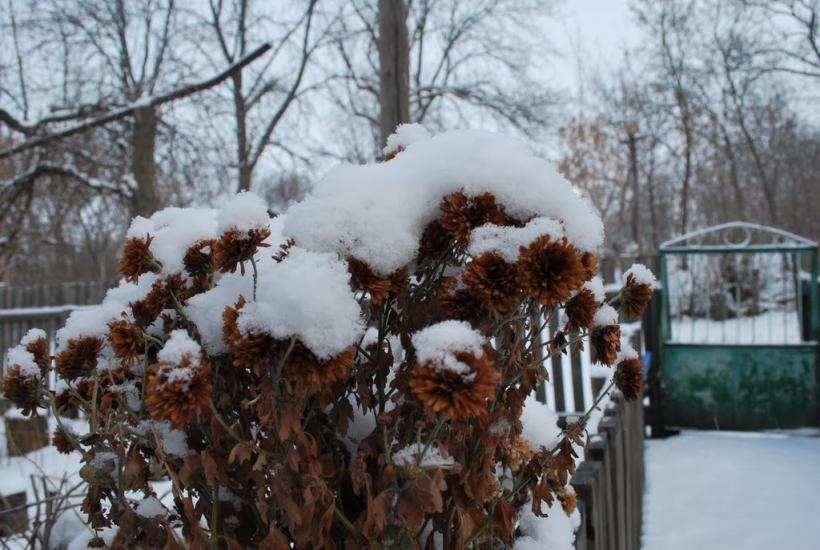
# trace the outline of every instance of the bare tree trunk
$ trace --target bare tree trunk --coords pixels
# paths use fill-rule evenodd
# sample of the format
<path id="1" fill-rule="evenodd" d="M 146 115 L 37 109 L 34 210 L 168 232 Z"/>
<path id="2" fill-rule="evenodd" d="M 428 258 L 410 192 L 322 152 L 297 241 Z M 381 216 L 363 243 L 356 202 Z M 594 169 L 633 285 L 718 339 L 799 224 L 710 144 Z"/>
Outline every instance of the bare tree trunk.
<path id="1" fill-rule="evenodd" d="M 155 110 L 151 106 L 135 110 L 134 120 L 131 166 L 136 185 L 131 202 L 131 215 L 151 216 L 160 206 L 160 199 L 156 181 L 155 150 L 155 144 L 157 129 L 157 122 Z"/>
<path id="2" fill-rule="evenodd" d="M 410 121 L 409 108 L 409 49 L 406 22 L 406 8 L 403 0 L 379 0 L 379 48 L 380 70 L 380 103 L 381 115 L 380 120 L 382 144 L 385 144 L 388 136 L 393 133 L 398 125 Z"/>
<path id="3" fill-rule="evenodd" d="M 629 124 L 626 129 L 629 158 L 629 163 L 627 179 L 633 193 L 631 208 L 631 225 L 632 239 L 638 247 L 639 254 L 643 250 L 641 239 L 639 219 L 640 213 L 640 207 L 639 202 L 641 198 L 639 188 L 637 154 L 637 128 L 635 124 Z"/>

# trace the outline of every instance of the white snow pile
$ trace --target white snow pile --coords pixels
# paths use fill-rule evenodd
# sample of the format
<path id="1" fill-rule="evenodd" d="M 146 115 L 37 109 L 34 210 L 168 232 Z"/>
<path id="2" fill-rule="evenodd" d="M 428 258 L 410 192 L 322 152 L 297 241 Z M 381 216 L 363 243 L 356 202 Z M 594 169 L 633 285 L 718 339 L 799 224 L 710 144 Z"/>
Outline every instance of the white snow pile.
<path id="1" fill-rule="evenodd" d="M 468 352 L 479 357 L 482 353 L 483 336 L 466 322 L 449 320 L 434 324 L 415 333 L 412 337 L 412 342 L 416 352 L 416 357 L 419 364 L 429 363 L 436 368 L 444 370 L 450 370 L 465 377 L 474 375 L 470 366 L 457 359 L 454 354 L 458 352 Z"/>
<path id="2" fill-rule="evenodd" d="M 263 332 L 280 339 L 296 336 L 320 359 L 327 359 L 341 352 L 357 340 L 364 330 L 360 307 L 350 286 L 347 265 L 334 254 L 315 253 L 298 247 L 292 247 L 287 257 L 280 263 L 269 261 L 259 266 L 259 284 L 256 302 L 250 302 L 239 311 L 238 326 L 244 333 Z"/>
<path id="3" fill-rule="evenodd" d="M 181 329 L 177 329 L 172 332 L 157 356 L 158 360 L 176 364 L 180 364 L 186 355 L 192 360 L 197 361 L 201 354 L 201 348 L 198 343 L 191 338 L 185 330 Z"/>
<path id="4" fill-rule="evenodd" d="M 7 363 L 6 367 L 18 366 L 19 370 L 20 376 L 24 378 L 40 378 L 41 375 L 39 366 L 37 365 L 33 354 L 27 351 L 24 346 L 18 345 L 8 350 L 6 359 Z"/>
<path id="5" fill-rule="evenodd" d="M 30 328 L 26 333 L 20 341 L 20 345 L 24 347 L 30 344 L 35 342 L 40 339 L 48 340 L 46 332 L 44 330 L 37 328 Z"/>
<path id="6" fill-rule="evenodd" d="M 653 286 L 656 284 L 656 278 L 650 269 L 643 264 L 635 263 L 623 274 L 623 283 L 625 284 L 629 276 L 632 276 L 636 284 L 643 284 Z"/>
<path id="7" fill-rule="evenodd" d="M 366 263 L 381 274 L 389 274 L 413 261 L 423 229 L 439 215 L 438 205 L 443 197 L 461 190 L 469 197 L 491 192 L 511 216 L 524 221 L 539 216 L 563 223 L 566 238 L 581 250 L 595 251 L 603 241 L 603 225 L 588 199 L 584 197 L 547 162 L 535 156 L 526 145 L 517 139 L 483 131 L 450 131 L 425 139 L 415 140 L 390 162 L 357 166 L 343 165 L 331 170 L 313 189 L 306 199 L 290 208 L 284 228 L 285 236 L 294 239 L 298 245 L 319 252 L 334 252 L 343 257 L 352 256 Z"/>
<path id="8" fill-rule="evenodd" d="M 591 291 L 593 295 L 598 302 L 604 302 L 606 295 L 605 290 L 602 278 L 599 276 L 595 276 L 590 280 L 585 283 L 582 288 L 586 289 Z"/>
<path id="9" fill-rule="evenodd" d="M 168 510 L 163 505 L 155 496 L 147 496 L 139 502 L 135 508 L 135 511 L 138 516 L 145 518 L 152 518 L 158 516 L 165 516 L 168 514 Z"/>
<path id="10" fill-rule="evenodd" d="M 421 125 L 417 123 L 405 123 L 398 126 L 393 134 L 388 137 L 387 143 L 382 152 L 386 155 L 401 148 L 405 149 L 411 144 L 418 141 L 429 139 L 430 135 L 429 131 Z"/>
<path id="11" fill-rule="evenodd" d="M 596 313 L 593 319 L 593 326 L 598 327 L 613 325 L 618 324 L 619 316 L 617 311 L 611 306 L 607 304 L 603 304 Z"/>
<path id="12" fill-rule="evenodd" d="M 245 231 L 253 229 L 265 228 L 270 220 L 265 202 L 257 195 L 251 192 L 240 192 L 223 205 L 219 212 L 217 219 L 218 225 L 217 229 L 219 234 L 230 230 Z"/>
<path id="13" fill-rule="evenodd" d="M 639 359 L 639 354 L 629 343 L 622 341 L 621 344 L 621 349 L 617 356 L 616 360 L 616 364 L 626 360 L 635 359 Z"/>
<path id="14" fill-rule="evenodd" d="M 431 444 L 425 451 L 425 445 L 420 442 L 403 448 L 393 454 L 393 462 L 397 465 L 406 467 L 415 465 L 419 462 L 418 467 L 423 468 L 448 468 L 454 465 L 454 460 L 450 457 L 444 457 L 439 449 L 435 444 Z M 419 463 L 420 456 L 422 457 Z"/>
<path id="15" fill-rule="evenodd" d="M 473 230 L 469 247 L 467 251 L 472 257 L 477 257 L 486 252 L 491 251 L 496 252 L 504 258 L 508 263 L 514 263 L 517 259 L 520 247 L 527 246 L 542 235 L 548 235 L 551 240 L 558 240 L 563 236 L 564 232 L 562 225 L 554 219 L 539 217 L 529 221 L 523 228 L 500 226 L 492 224 L 486 224 Z"/>
<path id="16" fill-rule="evenodd" d="M 136 217 L 132 222 L 127 234 L 127 238 L 135 237 L 144 239 L 148 233 L 153 237 L 149 248 L 155 259 L 162 263 L 162 272 L 168 274 L 182 271 L 185 251 L 196 242 L 203 239 L 211 239 L 217 237 L 217 210 L 205 208 L 185 208 L 169 207 L 155 213 L 148 219 L 141 217 Z"/>

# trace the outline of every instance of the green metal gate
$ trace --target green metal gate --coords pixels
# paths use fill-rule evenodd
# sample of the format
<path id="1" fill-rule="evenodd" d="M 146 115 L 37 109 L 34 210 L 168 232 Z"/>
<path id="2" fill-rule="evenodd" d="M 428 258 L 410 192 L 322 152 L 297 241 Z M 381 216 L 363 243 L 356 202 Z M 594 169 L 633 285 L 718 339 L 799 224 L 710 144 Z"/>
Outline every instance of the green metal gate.
<path id="1" fill-rule="evenodd" d="M 663 243 L 660 248 L 662 290 L 661 333 L 662 340 L 661 383 L 664 391 L 663 408 L 666 424 L 673 426 L 745 430 L 787 428 L 817 425 L 820 412 L 820 393 L 818 389 L 818 338 L 820 334 L 820 309 L 818 305 L 818 266 L 817 243 L 783 230 L 740 222 L 733 222 L 695 231 Z"/>

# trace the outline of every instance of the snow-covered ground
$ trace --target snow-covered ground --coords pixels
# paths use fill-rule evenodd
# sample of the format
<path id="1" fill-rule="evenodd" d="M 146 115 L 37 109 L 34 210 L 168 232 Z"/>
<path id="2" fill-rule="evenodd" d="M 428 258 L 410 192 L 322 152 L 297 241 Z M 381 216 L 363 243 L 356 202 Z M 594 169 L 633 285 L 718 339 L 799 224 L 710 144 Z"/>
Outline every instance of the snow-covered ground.
<path id="1" fill-rule="evenodd" d="M 684 431 L 678 436 L 662 440 L 646 440 L 647 488 L 644 503 L 643 550 L 815 550 L 820 548 L 820 429 L 803 429 L 794 431 L 753 433 Z"/>

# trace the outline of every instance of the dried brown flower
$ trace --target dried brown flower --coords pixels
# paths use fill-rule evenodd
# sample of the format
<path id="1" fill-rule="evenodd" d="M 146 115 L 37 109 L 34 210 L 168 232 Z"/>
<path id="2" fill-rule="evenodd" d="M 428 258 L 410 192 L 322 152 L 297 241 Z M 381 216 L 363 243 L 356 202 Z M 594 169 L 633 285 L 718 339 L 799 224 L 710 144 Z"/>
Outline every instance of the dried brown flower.
<path id="1" fill-rule="evenodd" d="M 405 150 L 404 146 L 400 145 L 388 152 L 385 156 L 384 161 L 387 162 L 391 160 L 397 156 L 400 153 Z"/>
<path id="2" fill-rule="evenodd" d="M 395 294 L 407 287 L 407 274 L 406 269 L 401 269 L 387 276 L 382 276 L 378 275 L 365 263 L 353 257 L 348 257 L 348 270 L 351 275 L 351 282 L 355 287 L 366 291 L 370 294 L 371 304 L 376 305 L 380 304 L 392 294 Z"/>
<path id="3" fill-rule="evenodd" d="M 567 516 L 571 516 L 577 506 L 577 495 L 573 490 L 565 488 L 560 488 L 556 493 L 564 511 Z"/>
<path id="4" fill-rule="evenodd" d="M 436 414 L 443 413 L 452 421 L 465 421 L 473 417 L 483 416 L 487 411 L 487 401 L 494 398 L 496 385 L 500 379 L 500 373 L 492 361 L 484 354 L 478 357 L 468 352 L 459 352 L 454 354 L 457 360 L 470 366 L 471 372 L 467 376 L 431 363 L 417 365 L 412 369 L 409 384 L 411 391 L 429 412 Z"/>
<path id="5" fill-rule="evenodd" d="M 230 346 L 233 352 L 233 366 L 237 368 L 248 368 L 258 375 L 269 365 L 277 361 L 281 342 L 273 337 L 264 333 L 234 334 L 232 328 L 228 329 L 227 323 L 223 330 L 232 332 L 223 334 L 224 338 L 231 338 Z M 227 314 L 229 308 L 225 308 Z"/>
<path id="6" fill-rule="evenodd" d="M 183 264 L 186 270 L 189 274 L 195 276 L 200 275 L 209 276 L 213 268 L 213 260 L 212 260 L 214 241 L 213 239 L 204 239 L 196 242 L 187 249 L 183 258 Z"/>
<path id="7" fill-rule="evenodd" d="M 124 361 L 131 362 L 136 359 L 143 347 L 143 343 L 140 329 L 136 326 L 126 320 L 120 320 L 109 323 L 109 327 L 108 340 L 115 355 Z"/>
<path id="8" fill-rule="evenodd" d="M 235 272 L 238 265 L 243 276 L 245 272 L 244 262 L 250 260 L 258 248 L 271 246 L 263 242 L 270 234 L 270 228 L 255 228 L 247 231 L 241 231 L 234 229 L 225 232 L 213 246 L 213 257 L 215 265 L 220 272 Z"/>
<path id="9" fill-rule="evenodd" d="M 89 548 L 106 548 L 106 544 L 104 539 L 100 537 L 93 537 L 88 541 L 87 546 Z"/>
<path id="10" fill-rule="evenodd" d="M 240 295 L 233 307 L 227 306 L 224 310 L 222 315 L 223 323 L 223 340 L 225 344 L 232 347 L 243 338 L 237 323 L 239 311 L 246 303 L 244 296 Z"/>
<path id="11" fill-rule="evenodd" d="M 529 440 L 520 436 L 516 436 L 503 442 L 500 447 L 501 456 L 510 468 L 515 471 L 523 464 L 528 463 L 533 457 L 535 452 Z"/>
<path id="12" fill-rule="evenodd" d="M 118 270 L 128 282 L 137 282 L 140 275 L 149 272 L 160 272 L 161 266 L 150 251 L 150 244 L 154 238 L 147 234 L 145 238 L 133 237 L 127 240 L 125 243 Z"/>
<path id="13" fill-rule="evenodd" d="M 353 369 L 356 353 L 356 346 L 351 346 L 339 354 L 324 361 L 320 361 L 311 351 L 297 340 L 294 344 L 285 366 L 285 375 L 292 384 L 297 385 L 304 384 L 313 390 L 320 390 L 322 386 L 331 384 L 348 376 Z M 282 346 L 285 350 L 288 346 L 283 343 Z"/>
<path id="14" fill-rule="evenodd" d="M 515 264 L 507 263 L 497 252 L 486 252 L 468 264 L 462 279 L 471 291 L 475 292 L 485 307 L 503 316 L 511 312 L 519 304 L 521 293 L 517 280 L 518 272 Z"/>
<path id="15" fill-rule="evenodd" d="M 598 272 L 598 260 L 597 256 L 589 252 L 584 252 L 581 256 L 581 262 L 584 267 L 585 273 L 584 277 L 585 281 L 593 278 Z"/>
<path id="16" fill-rule="evenodd" d="M 590 346 L 592 354 L 592 360 L 607 365 L 611 365 L 615 362 L 617 355 L 621 348 L 620 341 L 620 329 L 619 325 L 606 325 L 593 328 L 590 334 Z"/>
<path id="17" fill-rule="evenodd" d="M 418 258 L 421 263 L 430 263 L 440 259 L 449 249 L 452 239 L 439 220 L 435 220 L 426 226 L 422 234 L 418 252 Z"/>
<path id="18" fill-rule="evenodd" d="M 52 439 L 52 444 L 59 453 L 65 454 L 69 454 L 75 450 L 74 445 L 68 435 L 63 430 L 58 428 L 54 433 Z"/>
<path id="19" fill-rule="evenodd" d="M 210 373 L 210 367 L 206 360 L 185 355 L 179 363 L 161 362 L 152 365 L 148 385 L 146 404 L 151 417 L 158 420 L 168 420 L 173 426 L 178 428 L 188 422 L 193 415 L 207 409 L 211 401 L 212 387 L 208 377 Z"/>
<path id="20" fill-rule="evenodd" d="M 457 283 L 455 279 L 450 277 L 442 279 L 441 288 L 437 298 L 438 304 L 443 318 L 469 322 L 475 328 L 480 328 L 489 318 L 488 314 L 480 295 L 468 288 L 455 288 Z"/>
<path id="21" fill-rule="evenodd" d="M 469 243 L 472 230 L 487 223 L 492 223 L 498 225 L 505 225 L 507 221 L 503 207 L 497 203 L 494 196 L 490 193 L 485 193 L 472 197 L 468 197 L 460 190 L 442 199 L 439 206 L 442 213 L 440 220 L 441 225 L 451 237 L 458 240 L 462 248 Z"/>
<path id="22" fill-rule="evenodd" d="M 32 354 L 36 363 L 40 369 L 41 375 L 46 377 L 50 364 L 51 360 L 49 352 L 49 346 L 47 341 L 44 337 L 40 337 L 30 342 L 25 347 L 26 351 Z"/>
<path id="23" fill-rule="evenodd" d="M 0 388 L 7 399 L 20 409 L 22 413 L 26 415 L 31 414 L 35 411 L 39 403 L 41 382 L 41 378 L 30 376 L 26 376 L 22 374 L 20 365 L 13 364 L 6 369 L 5 377 L 3 378 Z"/>
<path id="24" fill-rule="evenodd" d="M 564 311 L 568 319 L 565 328 L 565 332 L 577 332 L 583 329 L 588 328 L 592 325 L 594 317 L 600 305 L 593 292 L 586 288 L 582 288 L 578 293 L 566 302 Z"/>
<path id="25" fill-rule="evenodd" d="M 143 299 L 129 304 L 131 308 L 134 319 L 137 326 L 145 328 L 155 321 L 164 310 L 171 306 L 171 298 L 162 280 L 156 280 L 152 285 L 151 289 Z"/>
<path id="26" fill-rule="evenodd" d="M 643 383 L 643 366 L 639 358 L 629 358 L 623 360 L 618 363 L 614 376 L 614 381 L 619 390 L 621 391 L 627 401 L 631 401 L 637 399 L 641 395 Z"/>
<path id="27" fill-rule="evenodd" d="M 568 344 L 568 340 L 564 331 L 557 331 L 553 336 L 549 343 L 549 350 L 551 354 L 559 351 L 563 351 L 564 347 Z"/>
<path id="28" fill-rule="evenodd" d="M 545 235 L 540 237 L 527 246 L 520 248 L 518 263 L 519 267 L 519 282 L 526 292 L 531 295 L 544 307 L 551 308 L 568 299 L 573 291 L 583 284 L 585 276 L 585 271 L 580 255 L 575 247 L 564 240 L 554 241 Z"/>
<path id="29" fill-rule="evenodd" d="M 96 361 L 103 348 L 103 342 L 100 338 L 94 337 L 83 337 L 76 339 L 69 339 L 66 349 L 59 353 L 55 359 L 55 368 L 60 377 L 69 381 L 90 374 L 96 366 Z"/>
<path id="30" fill-rule="evenodd" d="M 645 309 L 651 300 L 652 296 L 652 287 L 648 284 L 642 283 L 638 283 L 635 279 L 634 275 L 630 273 L 627 276 L 626 282 L 621 291 L 620 302 L 624 313 L 628 319 L 637 319 L 641 317 Z"/>
<path id="31" fill-rule="evenodd" d="M 294 239 L 290 238 L 283 243 L 279 245 L 279 251 L 275 254 L 274 254 L 273 258 L 277 263 L 281 263 L 289 254 L 291 249 L 295 244 Z"/>

